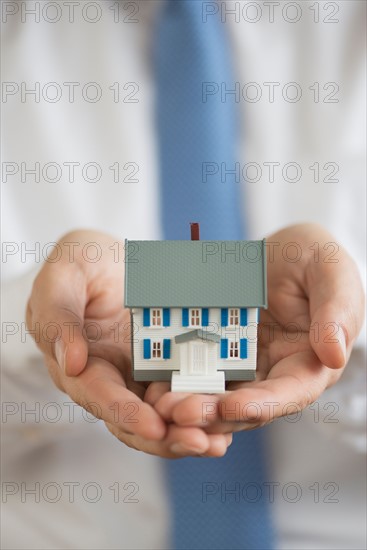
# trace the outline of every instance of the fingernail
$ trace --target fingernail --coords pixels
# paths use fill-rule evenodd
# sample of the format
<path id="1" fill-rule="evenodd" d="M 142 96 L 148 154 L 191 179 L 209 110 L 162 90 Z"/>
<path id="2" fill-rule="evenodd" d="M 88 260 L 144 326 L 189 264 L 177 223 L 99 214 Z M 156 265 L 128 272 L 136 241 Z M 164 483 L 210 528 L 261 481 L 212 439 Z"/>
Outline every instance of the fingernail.
<path id="1" fill-rule="evenodd" d="M 55 344 L 55 354 L 57 362 L 59 366 L 62 370 L 65 370 L 65 365 L 66 353 L 67 349 L 64 342 L 60 338 Z"/>
<path id="2" fill-rule="evenodd" d="M 346 346 L 346 339 L 345 334 L 342 328 L 340 328 L 339 331 L 339 342 L 340 348 L 342 351 L 344 358 L 344 362 L 346 362 L 346 357 L 347 353 Z"/>
<path id="3" fill-rule="evenodd" d="M 198 454 L 202 454 L 205 450 L 193 447 L 189 447 L 181 443 L 175 443 L 171 445 L 170 450 L 172 453 L 181 455 L 182 454 L 189 454 L 187 453 L 194 454 L 192 453 Z"/>

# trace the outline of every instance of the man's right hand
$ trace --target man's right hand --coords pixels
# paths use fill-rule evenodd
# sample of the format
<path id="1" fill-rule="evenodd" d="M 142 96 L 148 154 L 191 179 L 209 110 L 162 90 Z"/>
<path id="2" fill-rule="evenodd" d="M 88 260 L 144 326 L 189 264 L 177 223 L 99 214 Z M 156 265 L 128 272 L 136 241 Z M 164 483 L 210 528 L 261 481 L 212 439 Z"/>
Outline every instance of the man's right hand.
<path id="1" fill-rule="evenodd" d="M 233 437 L 229 434 L 208 434 L 198 427 L 183 427 L 166 423 L 150 403 L 144 402 L 144 397 L 150 385 L 132 380 L 130 338 L 131 327 L 129 310 L 123 308 L 123 281 L 124 275 L 123 244 L 104 234 L 92 231 L 76 231 L 63 236 L 36 278 L 27 307 L 27 325 L 30 330 L 41 329 L 35 332 L 41 335 L 37 344 L 43 353 L 50 374 L 58 388 L 68 394 L 72 400 L 103 420 L 111 433 L 128 446 L 148 453 L 171 458 L 196 455 L 223 456 Z M 120 257 L 116 258 L 117 247 Z"/>

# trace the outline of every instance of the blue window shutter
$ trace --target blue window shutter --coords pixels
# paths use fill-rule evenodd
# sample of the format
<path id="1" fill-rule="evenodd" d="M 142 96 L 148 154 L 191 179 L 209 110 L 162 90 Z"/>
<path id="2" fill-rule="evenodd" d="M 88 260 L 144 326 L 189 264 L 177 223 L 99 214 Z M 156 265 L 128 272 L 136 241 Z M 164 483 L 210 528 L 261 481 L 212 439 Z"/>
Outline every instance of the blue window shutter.
<path id="1" fill-rule="evenodd" d="M 245 339 L 240 339 L 240 358 L 242 359 L 246 359 L 247 357 L 247 339 L 243 338 Z"/>
<path id="2" fill-rule="evenodd" d="M 228 339 L 221 339 L 221 346 L 220 355 L 222 359 L 227 359 L 228 357 Z"/>
<path id="3" fill-rule="evenodd" d="M 189 324 L 189 312 L 188 308 L 183 308 L 182 311 L 182 326 L 187 327 Z"/>
<path id="4" fill-rule="evenodd" d="M 148 327 L 150 326 L 150 309 L 148 308 L 144 308 L 143 311 L 143 326 Z"/>
<path id="5" fill-rule="evenodd" d="M 150 359 L 151 357 L 151 340 L 149 339 L 144 339 L 143 342 L 143 353 L 144 359 Z"/>
<path id="6" fill-rule="evenodd" d="M 170 309 L 168 308 L 163 308 L 163 326 L 165 327 L 169 327 L 170 325 Z"/>
<path id="7" fill-rule="evenodd" d="M 257 308 L 256 311 L 256 320 L 258 324 L 260 320 L 260 308 Z"/>
<path id="8" fill-rule="evenodd" d="M 228 309 L 226 308 L 222 308 L 221 311 L 221 326 L 228 326 Z"/>
<path id="9" fill-rule="evenodd" d="M 240 311 L 240 325 L 243 326 L 247 326 L 247 309 L 245 308 L 241 308 Z"/>
<path id="10" fill-rule="evenodd" d="M 164 339 L 163 342 L 163 359 L 170 359 L 170 347 L 171 342 L 170 339 Z"/>
<path id="11" fill-rule="evenodd" d="M 202 308 L 202 326 L 203 326 L 207 327 L 209 323 L 209 309 L 207 308 Z"/>

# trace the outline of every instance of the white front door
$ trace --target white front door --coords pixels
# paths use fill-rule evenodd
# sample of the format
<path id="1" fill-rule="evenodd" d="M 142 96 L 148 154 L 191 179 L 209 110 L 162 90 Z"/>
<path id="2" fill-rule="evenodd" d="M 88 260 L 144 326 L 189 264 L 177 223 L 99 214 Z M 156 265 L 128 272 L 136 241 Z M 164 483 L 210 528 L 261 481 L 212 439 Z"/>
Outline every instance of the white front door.
<path id="1" fill-rule="evenodd" d="M 208 370 L 208 355 L 207 344 L 202 342 L 190 342 L 190 357 L 189 374 L 196 375 L 206 375 Z"/>

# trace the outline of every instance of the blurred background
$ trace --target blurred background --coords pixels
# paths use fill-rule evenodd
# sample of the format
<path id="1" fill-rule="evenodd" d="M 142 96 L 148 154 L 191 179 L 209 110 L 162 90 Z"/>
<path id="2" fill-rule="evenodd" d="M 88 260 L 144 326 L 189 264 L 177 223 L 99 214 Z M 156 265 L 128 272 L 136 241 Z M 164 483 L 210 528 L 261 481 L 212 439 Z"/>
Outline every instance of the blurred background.
<path id="1" fill-rule="evenodd" d="M 125 448 L 107 433 L 104 426 L 72 403 L 54 387 L 24 323 L 25 304 L 35 276 L 55 240 L 70 229 L 88 227 L 111 233 L 119 239 L 162 239 L 155 117 L 155 84 L 152 50 L 155 28 L 165 1 L 85 1 L 75 2 L 2 2 L 2 254 L 3 292 L 2 317 L 3 483 L 2 548 L 168 548 L 169 509 L 160 460 Z M 239 109 L 238 180 L 250 238 L 259 239 L 288 224 L 310 221 L 323 224 L 348 250 L 364 275 L 366 262 L 365 109 L 366 86 L 365 57 L 365 2 L 351 0 L 331 2 L 305 1 L 293 2 L 203 2 L 203 24 L 217 11 L 229 37 L 236 73 L 235 93 L 219 81 L 207 102 L 236 101 Z M 363 330 L 342 381 L 296 419 L 278 419 L 269 429 L 270 483 L 275 483 L 272 503 L 281 549 L 365 548 L 365 339 Z"/>

